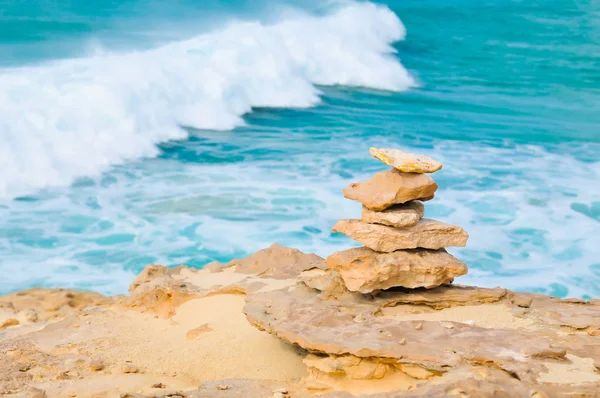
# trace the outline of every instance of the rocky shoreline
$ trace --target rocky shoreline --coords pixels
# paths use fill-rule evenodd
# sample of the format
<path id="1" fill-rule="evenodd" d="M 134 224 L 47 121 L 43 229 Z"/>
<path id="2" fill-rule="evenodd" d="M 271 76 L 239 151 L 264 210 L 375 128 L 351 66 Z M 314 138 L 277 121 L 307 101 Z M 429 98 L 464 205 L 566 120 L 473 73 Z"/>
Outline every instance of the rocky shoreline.
<path id="1" fill-rule="evenodd" d="M 423 218 L 423 202 L 432 199 L 438 185 L 427 175 L 443 167 L 431 159 L 393 150 L 372 148 L 372 155 L 393 167 L 367 181 L 350 185 L 343 193 L 364 206 L 360 220 L 342 220 L 333 228 L 366 245 L 334 253 L 326 259 L 276 244 L 247 257 L 226 264 L 212 263 L 199 270 L 181 266 L 173 269 L 150 264 L 131 284 L 128 295 L 111 297 L 64 289 L 34 289 L 0 297 L 0 395 L 12 397 L 347 397 L 600 397 L 600 300 L 560 299 L 538 294 L 517 293 L 501 288 L 484 288 L 454 284 L 454 278 L 467 273 L 467 266 L 444 250 L 449 246 L 464 246 L 468 236 L 462 228 Z"/>

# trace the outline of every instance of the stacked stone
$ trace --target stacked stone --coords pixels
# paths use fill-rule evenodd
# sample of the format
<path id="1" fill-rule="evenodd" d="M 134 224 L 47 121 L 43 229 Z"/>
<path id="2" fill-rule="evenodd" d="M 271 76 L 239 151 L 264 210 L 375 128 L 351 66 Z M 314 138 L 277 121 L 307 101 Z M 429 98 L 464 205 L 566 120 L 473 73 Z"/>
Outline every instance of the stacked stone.
<path id="1" fill-rule="evenodd" d="M 366 181 L 352 184 L 343 190 L 345 197 L 362 203 L 363 207 L 361 219 L 348 219 L 338 221 L 333 228 L 333 232 L 340 232 L 361 243 L 363 247 L 336 252 L 326 259 L 326 265 L 339 274 L 348 290 L 365 294 L 394 287 L 415 288 L 432 288 L 451 282 L 456 277 L 467 273 L 467 266 L 447 252 L 445 248 L 453 246 L 461 247 L 466 245 L 468 235 L 461 227 L 447 224 L 431 219 L 422 218 L 424 214 L 424 201 L 432 200 L 439 185 L 425 173 L 432 173 L 442 168 L 442 164 L 426 156 L 410 154 L 395 149 L 371 148 L 369 154 L 394 168 L 376 174 Z"/>

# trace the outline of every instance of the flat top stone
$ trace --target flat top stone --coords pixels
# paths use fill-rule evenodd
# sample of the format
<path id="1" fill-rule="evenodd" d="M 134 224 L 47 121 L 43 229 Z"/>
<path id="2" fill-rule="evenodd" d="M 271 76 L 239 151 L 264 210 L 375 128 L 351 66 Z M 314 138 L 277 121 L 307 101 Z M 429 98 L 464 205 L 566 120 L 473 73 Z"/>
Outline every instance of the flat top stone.
<path id="1" fill-rule="evenodd" d="M 461 247 L 465 246 L 469 235 L 459 226 L 443 223 L 436 220 L 423 218 L 414 226 L 399 228 L 376 224 L 369 224 L 359 220 L 350 219 L 338 221 L 333 228 L 333 232 L 340 232 L 374 250 L 380 252 L 392 252 L 397 250 L 422 248 L 435 250 L 452 246 Z"/>
<path id="2" fill-rule="evenodd" d="M 442 164 L 425 155 L 419 155 L 389 148 L 370 148 L 369 153 L 374 157 L 386 164 L 395 168 L 403 172 L 416 173 L 432 173 L 441 169 L 442 168 Z"/>

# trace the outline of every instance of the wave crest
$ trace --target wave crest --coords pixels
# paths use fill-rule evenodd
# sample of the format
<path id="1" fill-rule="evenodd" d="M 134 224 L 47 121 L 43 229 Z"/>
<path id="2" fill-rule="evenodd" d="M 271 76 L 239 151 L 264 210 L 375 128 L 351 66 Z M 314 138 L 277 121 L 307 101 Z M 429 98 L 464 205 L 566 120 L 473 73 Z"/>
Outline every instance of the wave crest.
<path id="1" fill-rule="evenodd" d="M 345 85 L 399 91 L 414 85 L 413 79 L 393 55 L 392 43 L 404 38 L 405 30 L 397 16 L 387 8 L 369 3 L 351 3 L 324 16 L 295 15 L 282 18 L 278 23 L 267 26 L 259 23 L 241 22 L 231 24 L 225 29 L 167 45 L 153 50 L 66 60 L 34 67 L 14 68 L 0 72 L 0 197 L 16 197 L 43 187 L 70 184 L 76 177 L 96 175 L 111 165 L 142 157 L 152 157 L 158 154 L 157 144 L 169 140 L 186 138 L 187 132 L 179 126 L 189 126 L 201 129 L 227 130 L 243 124 L 242 116 L 254 107 L 309 107 L 319 102 L 319 90 L 314 85 Z"/>

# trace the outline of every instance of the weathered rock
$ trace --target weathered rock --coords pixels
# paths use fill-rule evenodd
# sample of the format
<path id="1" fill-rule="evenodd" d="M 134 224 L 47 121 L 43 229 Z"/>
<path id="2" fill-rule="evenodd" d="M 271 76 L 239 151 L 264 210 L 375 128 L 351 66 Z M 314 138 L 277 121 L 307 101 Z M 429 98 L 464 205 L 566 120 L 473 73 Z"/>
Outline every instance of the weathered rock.
<path id="1" fill-rule="evenodd" d="M 522 328 L 515 323 L 506 323 L 504 327 L 483 327 L 466 323 L 447 321 L 443 322 L 426 320 L 418 321 L 413 317 L 402 318 L 379 314 L 381 309 L 401 300 L 404 292 L 386 292 L 385 297 L 367 297 L 355 294 L 350 294 L 337 300 L 324 300 L 313 290 L 300 285 L 296 287 L 248 296 L 244 311 L 252 324 L 312 353 L 373 359 L 402 366 L 415 365 L 429 372 L 446 372 L 453 368 L 465 366 L 483 366 L 501 369 L 524 382 L 535 383 L 547 370 L 547 364 L 564 362 L 568 368 L 567 352 L 582 356 L 587 361 L 594 361 L 600 358 L 600 351 L 593 337 L 583 333 L 566 336 L 560 328 L 539 329 L 536 318 L 529 319 L 538 326 Z M 453 294 L 460 295 L 465 289 L 450 287 L 441 287 L 427 292 L 431 294 L 456 290 Z M 600 377 L 592 370 L 582 370 L 583 380 L 600 381 Z M 458 300 L 462 304 L 469 304 L 469 297 L 480 297 L 471 291 L 478 288 L 466 289 L 467 299 Z M 514 305 L 505 297 L 502 305 Z M 565 383 L 569 380 L 556 380 L 556 383 Z M 519 317 L 527 317 L 526 313 L 520 312 Z M 477 311 L 489 311 L 484 306 Z"/>
<path id="2" fill-rule="evenodd" d="M 371 210 L 363 206 L 361 220 L 366 223 L 370 223 L 381 224 L 396 227 L 406 227 L 416 225 L 423 216 L 424 214 L 424 205 L 419 201 L 411 201 L 404 204 L 396 205 L 380 212 Z"/>
<path id="3" fill-rule="evenodd" d="M 324 269 L 316 268 L 305 271 L 300 275 L 299 280 L 309 287 L 319 291 L 328 296 L 335 296 L 348 292 L 339 274 L 331 269 Z"/>
<path id="4" fill-rule="evenodd" d="M 600 327 L 600 301 L 594 300 L 589 301 L 577 299 L 576 300 L 568 299 L 562 300 L 558 298 L 539 294 L 510 292 L 509 296 L 511 301 L 518 307 L 523 307 L 527 305 L 527 312 L 528 316 L 533 317 L 549 325 L 555 326 L 564 330 L 586 332 L 593 332 Z"/>
<path id="5" fill-rule="evenodd" d="M 366 247 L 361 247 L 337 252 L 326 259 L 326 265 L 339 273 L 349 291 L 364 293 L 396 287 L 415 288 L 422 287 L 431 288 L 452 282 L 454 278 L 467 273 L 467 266 L 442 249 L 436 251 L 425 249 L 403 250 L 387 253 L 376 252 Z"/>
<path id="6" fill-rule="evenodd" d="M 30 322 L 44 321 L 58 319 L 81 312 L 87 308 L 110 303 L 113 300 L 98 293 L 73 290 L 74 289 L 55 289 L 33 288 L 0 297 L 0 308 L 10 308 L 15 314 L 19 313 L 23 313 L 23 320 Z"/>
<path id="7" fill-rule="evenodd" d="M 88 367 L 90 370 L 95 371 L 100 371 L 104 369 L 105 365 L 103 361 L 97 358 L 92 358 L 89 362 Z"/>
<path id="8" fill-rule="evenodd" d="M 380 308 L 391 307 L 402 304 L 425 306 L 438 310 L 458 306 L 489 304 L 496 303 L 506 298 L 508 291 L 502 288 L 484 288 L 469 286 L 453 285 L 450 287 L 446 286 L 442 286 L 432 289 L 414 289 L 409 290 L 403 289 L 397 289 L 380 292 L 377 296 Z"/>
<path id="9" fill-rule="evenodd" d="M 222 264 L 215 262 L 207 264 L 204 269 L 210 274 L 202 277 L 202 284 L 190 283 L 197 276 L 193 271 L 184 266 L 170 268 L 159 265 L 148 265 L 135 279 L 129 287 L 130 297 L 126 298 L 123 303 L 128 306 L 143 311 L 148 311 L 156 313 L 165 319 L 175 314 L 175 308 L 192 298 L 220 293 L 245 294 L 262 289 L 266 286 L 260 279 L 279 279 L 285 285 L 285 280 L 290 280 L 294 284 L 294 278 L 298 277 L 302 271 L 313 269 L 325 269 L 324 259 L 314 254 L 307 254 L 295 249 L 276 244 L 268 248 L 242 259 L 236 259 L 226 264 Z"/>
<path id="10" fill-rule="evenodd" d="M 344 196 L 349 199 L 360 201 L 365 207 L 379 212 L 396 204 L 400 204 L 415 200 L 428 200 L 432 198 L 438 187 L 434 180 L 425 174 L 404 173 L 394 169 L 391 170 L 379 172 L 366 181 L 351 184 L 343 190 Z"/>
<path id="11" fill-rule="evenodd" d="M 261 250 L 245 258 L 233 260 L 226 265 L 236 267 L 236 272 L 241 273 L 249 274 L 276 279 L 285 279 L 298 276 L 303 271 L 313 268 L 325 268 L 323 259 L 315 254 L 307 254 L 295 249 L 287 247 L 278 244 L 274 244 L 268 248 Z"/>
<path id="12" fill-rule="evenodd" d="M 387 165 L 391 166 L 400 171 L 412 173 L 432 173 L 441 169 L 442 168 L 442 164 L 425 155 L 419 155 L 401 151 L 396 149 L 384 148 L 370 148 L 369 153 L 374 157 L 378 159 Z"/>
<path id="13" fill-rule="evenodd" d="M 167 318 L 175 314 L 175 309 L 180 305 L 194 297 L 199 290 L 182 282 L 177 276 L 185 267 L 168 268 L 161 265 L 156 265 L 152 264 L 147 266 L 134 280 L 129 287 L 130 297 L 126 298 L 123 302 L 126 306 L 145 312 L 146 311 L 153 312 L 164 318 Z"/>
<path id="14" fill-rule="evenodd" d="M 206 264 L 201 268 L 208 271 L 212 273 L 217 272 L 221 272 L 229 266 L 226 264 L 220 263 L 216 261 L 212 261 L 212 262 Z"/>
<path id="15" fill-rule="evenodd" d="M 19 320 L 12 318 L 10 318 L 0 323 L 0 330 L 13 326 L 16 326 L 20 324 Z"/>
<path id="16" fill-rule="evenodd" d="M 339 220 L 333 227 L 333 232 L 340 232 L 361 243 L 373 250 L 380 252 L 391 252 L 404 249 L 424 248 L 435 250 L 452 246 L 464 247 L 469 235 L 461 227 L 444 223 L 430 219 L 421 219 L 417 225 L 411 227 L 397 228 L 375 224 L 368 224 L 359 220 Z"/>

